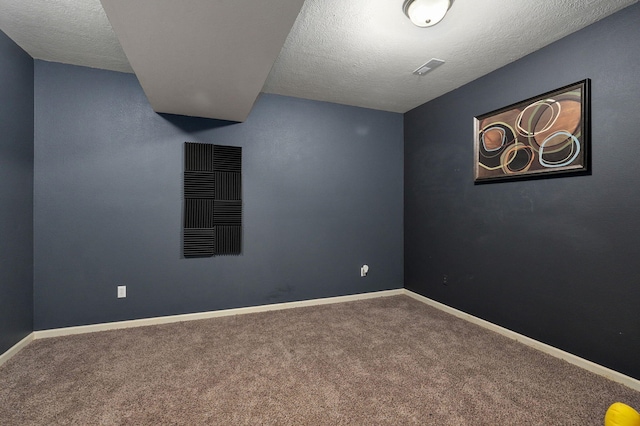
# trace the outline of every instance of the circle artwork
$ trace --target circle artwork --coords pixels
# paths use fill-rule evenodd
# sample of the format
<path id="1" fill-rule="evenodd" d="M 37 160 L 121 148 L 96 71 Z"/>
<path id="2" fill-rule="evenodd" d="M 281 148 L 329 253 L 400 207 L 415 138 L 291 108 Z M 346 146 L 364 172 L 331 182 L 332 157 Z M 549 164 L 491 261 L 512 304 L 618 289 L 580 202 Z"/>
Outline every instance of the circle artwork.
<path id="1" fill-rule="evenodd" d="M 477 181 L 524 177 L 553 173 L 575 171 L 586 171 L 587 115 L 589 80 L 583 81 L 493 112 L 476 117 L 475 150 L 476 154 L 475 177 Z"/>

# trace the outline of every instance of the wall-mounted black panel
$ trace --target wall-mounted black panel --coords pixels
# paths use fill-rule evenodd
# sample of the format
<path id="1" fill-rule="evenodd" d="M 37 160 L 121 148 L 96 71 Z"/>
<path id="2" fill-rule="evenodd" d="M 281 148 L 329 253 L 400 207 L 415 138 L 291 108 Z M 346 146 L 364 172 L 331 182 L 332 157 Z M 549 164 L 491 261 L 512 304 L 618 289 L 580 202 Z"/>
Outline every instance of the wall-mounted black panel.
<path id="1" fill-rule="evenodd" d="M 242 238 L 241 231 L 241 226 L 226 226 L 220 225 L 216 227 L 216 233 L 215 246 L 216 254 L 221 255 L 227 254 L 228 255 L 241 253 L 241 242 Z"/>
<path id="2" fill-rule="evenodd" d="M 215 183 L 214 181 L 215 189 L 216 199 L 225 200 L 241 200 L 241 173 L 219 172 L 215 172 Z"/>
<path id="3" fill-rule="evenodd" d="M 184 217 L 185 221 L 184 226 L 185 229 L 197 229 L 212 228 L 215 226 L 214 221 L 214 206 L 215 200 L 211 199 L 200 199 L 202 198 L 191 199 L 187 198 L 185 201 L 185 212 Z"/>
<path id="4" fill-rule="evenodd" d="M 214 212 L 213 216 L 215 225 L 241 225 L 242 211 L 242 206 L 241 201 L 215 200 L 214 205 Z"/>
<path id="5" fill-rule="evenodd" d="M 215 253 L 215 231 L 212 227 L 208 229 L 184 229 L 184 246 L 183 248 L 185 257 L 200 257 L 213 256 Z"/>
<path id="6" fill-rule="evenodd" d="M 213 170 L 218 171 L 224 171 L 228 172 L 241 173 L 241 157 L 242 153 L 240 147 L 214 145 L 213 166 Z"/>
<path id="7" fill-rule="evenodd" d="M 185 143 L 184 198 L 184 218 L 183 253 L 185 257 L 205 257 L 217 255 L 241 254 L 242 199 L 241 172 L 242 152 L 240 147 L 195 143 Z"/>
<path id="8" fill-rule="evenodd" d="M 216 173 L 209 171 L 193 171 L 185 170 L 184 175 L 184 198 L 215 198 L 216 184 Z"/>
<path id="9" fill-rule="evenodd" d="M 214 144 L 191 143 L 187 142 L 185 145 L 185 171 L 213 171 L 213 166 Z"/>

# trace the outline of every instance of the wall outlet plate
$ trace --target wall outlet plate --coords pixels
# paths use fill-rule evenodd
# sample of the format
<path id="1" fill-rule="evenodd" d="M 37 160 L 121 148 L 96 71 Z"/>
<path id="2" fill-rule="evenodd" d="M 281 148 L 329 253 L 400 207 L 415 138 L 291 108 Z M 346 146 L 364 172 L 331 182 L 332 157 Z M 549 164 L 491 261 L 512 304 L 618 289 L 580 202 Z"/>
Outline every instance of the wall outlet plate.
<path id="1" fill-rule="evenodd" d="M 366 277 L 369 270 L 369 266 L 368 265 L 364 265 L 361 267 L 360 274 L 361 272 L 361 277 Z"/>
<path id="2" fill-rule="evenodd" d="M 126 286 L 118 286 L 117 289 L 117 297 L 120 298 L 126 298 Z"/>

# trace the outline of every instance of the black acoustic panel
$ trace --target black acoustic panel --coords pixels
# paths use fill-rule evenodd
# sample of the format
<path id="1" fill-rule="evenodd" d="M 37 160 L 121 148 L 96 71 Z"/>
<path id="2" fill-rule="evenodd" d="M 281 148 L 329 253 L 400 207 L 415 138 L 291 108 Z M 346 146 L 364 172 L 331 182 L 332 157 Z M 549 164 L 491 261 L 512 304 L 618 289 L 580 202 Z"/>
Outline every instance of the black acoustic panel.
<path id="1" fill-rule="evenodd" d="M 184 247 L 183 252 L 185 257 L 200 257 L 224 254 L 228 255 L 241 253 L 242 213 L 242 178 L 241 174 L 242 152 L 241 147 L 234 147 L 186 142 L 185 148 L 184 191 Z"/>
<path id="2" fill-rule="evenodd" d="M 184 229 L 183 248 L 184 257 L 207 257 L 215 255 L 216 240 L 215 235 L 215 229 Z"/>
<path id="3" fill-rule="evenodd" d="M 242 221 L 242 201 L 233 201 L 215 200 L 214 205 L 214 221 L 215 225 L 241 225 Z"/>
<path id="4" fill-rule="evenodd" d="M 215 225 L 214 220 L 214 212 L 215 208 L 213 199 L 185 199 L 184 224 L 184 228 L 211 228 Z"/>
<path id="5" fill-rule="evenodd" d="M 216 171 L 241 173 L 242 148 L 240 147 L 214 145 L 213 168 Z"/>
<path id="6" fill-rule="evenodd" d="M 216 177 L 217 173 L 206 171 L 191 171 L 185 170 L 184 175 L 184 198 L 216 198 Z"/>
<path id="7" fill-rule="evenodd" d="M 216 255 L 231 255 L 240 254 L 241 252 L 242 231 L 241 226 L 216 226 L 216 245 L 215 247 Z"/>
<path id="8" fill-rule="evenodd" d="M 242 189 L 241 186 L 241 173 L 223 172 L 215 172 L 215 198 L 219 200 L 241 200 Z"/>
<path id="9" fill-rule="evenodd" d="M 213 157 L 214 155 L 214 144 L 191 143 L 187 142 L 185 145 L 185 171 L 213 171 L 214 163 Z"/>

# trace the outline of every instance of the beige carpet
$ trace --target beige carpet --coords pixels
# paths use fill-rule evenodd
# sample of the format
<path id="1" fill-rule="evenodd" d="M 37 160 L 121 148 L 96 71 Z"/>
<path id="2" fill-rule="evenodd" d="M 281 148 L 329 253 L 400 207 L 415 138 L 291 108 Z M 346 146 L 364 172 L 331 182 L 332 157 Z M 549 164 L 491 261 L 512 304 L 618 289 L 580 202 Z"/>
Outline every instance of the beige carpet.
<path id="1" fill-rule="evenodd" d="M 602 425 L 606 408 L 617 400 L 640 408 L 640 393 L 441 312 L 403 295 L 355 302 L 48 339 L 34 341 L 0 368 L 0 425 L 42 425 L 63 424 L 86 425 L 189 425 L 214 424 L 333 425 L 337 424 L 378 425 L 424 424 L 433 425 Z"/>

